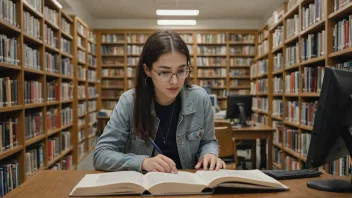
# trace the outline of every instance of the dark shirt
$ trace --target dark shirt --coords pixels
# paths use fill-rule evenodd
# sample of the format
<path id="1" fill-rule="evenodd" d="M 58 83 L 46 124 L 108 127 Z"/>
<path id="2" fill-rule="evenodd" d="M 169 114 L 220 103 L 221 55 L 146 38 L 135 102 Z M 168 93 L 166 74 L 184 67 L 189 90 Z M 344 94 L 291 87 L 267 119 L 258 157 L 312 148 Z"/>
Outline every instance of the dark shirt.
<path id="1" fill-rule="evenodd" d="M 156 101 L 154 101 L 155 109 L 157 116 L 160 120 L 158 131 L 155 140 L 155 142 L 159 147 L 162 153 L 166 156 L 173 160 L 176 164 L 176 169 L 182 169 L 181 163 L 179 157 L 177 145 L 176 140 L 176 134 L 179 115 L 181 108 L 181 100 L 180 96 L 177 96 L 174 102 L 169 105 L 165 106 L 161 105 Z M 173 115 L 172 113 L 173 110 Z M 171 119 L 171 124 L 170 122 Z"/>

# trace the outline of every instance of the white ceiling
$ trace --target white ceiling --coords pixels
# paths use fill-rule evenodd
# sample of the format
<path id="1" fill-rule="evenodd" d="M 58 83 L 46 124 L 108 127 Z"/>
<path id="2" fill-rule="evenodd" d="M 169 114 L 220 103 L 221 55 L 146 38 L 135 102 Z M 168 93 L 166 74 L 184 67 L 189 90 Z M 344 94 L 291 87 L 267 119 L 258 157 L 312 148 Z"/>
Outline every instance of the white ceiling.
<path id="1" fill-rule="evenodd" d="M 66 10 L 76 10 L 73 8 L 69 8 L 73 1 L 79 2 L 93 19 L 173 19 L 177 18 L 208 19 L 212 20 L 221 19 L 247 19 L 266 20 L 277 7 L 287 0 L 58 0 Z M 200 10 L 199 16 L 191 17 L 184 17 L 156 16 L 155 9 L 196 9 Z"/>

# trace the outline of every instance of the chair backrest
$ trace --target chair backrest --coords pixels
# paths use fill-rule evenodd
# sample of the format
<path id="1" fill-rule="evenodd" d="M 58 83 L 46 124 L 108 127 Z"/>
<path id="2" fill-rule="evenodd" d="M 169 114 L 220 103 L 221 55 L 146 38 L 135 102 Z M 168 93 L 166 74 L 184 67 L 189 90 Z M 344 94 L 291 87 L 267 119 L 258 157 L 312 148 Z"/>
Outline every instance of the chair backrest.
<path id="1" fill-rule="evenodd" d="M 220 127 L 215 127 L 215 134 L 218 141 L 219 146 L 219 157 L 227 157 L 233 155 L 234 155 L 235 150 L 234 149 L 234 143 L 232 139 L 233 135 L 232 129 L 232 125 L 230 129 L 228 126 L 224 126 Z"/>

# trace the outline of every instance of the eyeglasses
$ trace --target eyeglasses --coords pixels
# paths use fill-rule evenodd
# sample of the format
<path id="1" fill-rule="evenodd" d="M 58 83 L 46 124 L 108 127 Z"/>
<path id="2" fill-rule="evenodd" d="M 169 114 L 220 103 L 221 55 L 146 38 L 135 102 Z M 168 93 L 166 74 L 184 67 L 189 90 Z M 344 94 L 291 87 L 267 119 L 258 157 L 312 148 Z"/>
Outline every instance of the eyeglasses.
<path id="1" fill-rule="evenodd" d="M 161 81 L 170 81 L 174 74 L 179 79 L 183 79 L 187 78 L 187 77 L 189 74 L 191 70 L 189 69 L 185 69 L 179 70 L 179 71 L 175 73 L 169 72 L 159 72 L 159 73 L 152 68 L 153 71 L 159 75 L 160 82 Z"/>

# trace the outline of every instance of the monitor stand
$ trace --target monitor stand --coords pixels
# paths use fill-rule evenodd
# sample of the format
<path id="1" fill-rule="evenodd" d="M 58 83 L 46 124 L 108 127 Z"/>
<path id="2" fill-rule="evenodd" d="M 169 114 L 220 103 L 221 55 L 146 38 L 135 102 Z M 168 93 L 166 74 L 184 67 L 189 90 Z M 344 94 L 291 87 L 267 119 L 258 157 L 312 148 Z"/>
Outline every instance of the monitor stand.
<path id="1" fill-rule="evenodd" d="M 238 106 L 240 111 L 240 115 L 239 118 L 241 127 L 247 127 L 251 126 L 247 123 L 246 119 L 246 116 L 244 108 L 244 104 L 242 103 L 237 103 Z"/>
<path id="2" fill-rule="evenodd" d="M 307 186 L 310 188 L 323 191 L 336 192 L 352 192 L 352 179 L 351 177 L 350 181 L 345 180 L 333 179 L 323 179 L 308 181 Z M 351 127 L 346 126 L 343 130 L 341 134 L 342 138 L 343 139 L 351 157 L 352 157 L 352 127 Z M 347 169 L 351 171 L 349 167 Z"/>

